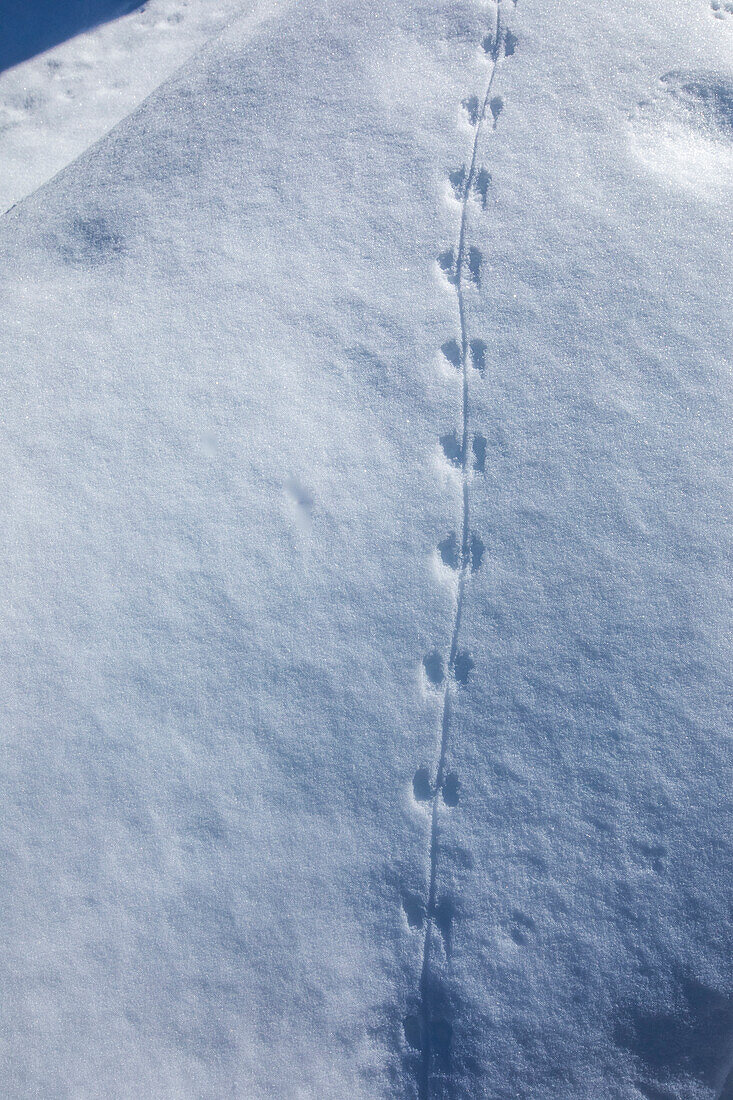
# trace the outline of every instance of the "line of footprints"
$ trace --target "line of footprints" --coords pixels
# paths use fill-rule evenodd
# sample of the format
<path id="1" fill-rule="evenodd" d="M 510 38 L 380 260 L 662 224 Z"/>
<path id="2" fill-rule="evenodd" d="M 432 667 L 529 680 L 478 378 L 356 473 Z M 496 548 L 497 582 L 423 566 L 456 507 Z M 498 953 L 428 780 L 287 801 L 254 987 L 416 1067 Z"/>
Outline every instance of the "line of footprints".
<path id="1" fill-rule="evenodd" d="M 439 442 L 446 460 L 467 479 L 486 470 L 487 438 L 480 433 L 454 429 L 440 436 Z M 422 930 L 428 918 L 440 934 L 447 957 L 451 950 L 451 933 L 456 904 L 448 895 L 436 899 L 429 914 L 424 899 L 418 894 L 405 892 L 401 900 L 409 928 Z M 425 676 L 431 687 L 448 691 L 451 676 L 459 687 L 466 686 L 474 666 L 470 653 L 455 646 L 449 660 L 437 649 L 426 654 L 421 661 Z M 465 576 L 475 573 L 481 566 L 484 554 L 484 543 L 476 533 L 451 531 L 438 545 L 438 554 L 444 565 Z M 434 780 L 430 767 L 422 766 L 413 774 L 412 793 L 416 802 L 430 806 L 439 795 L 445 807 L 454 808 L 459 804 L 461 785 L 457 772 L 443 769 L 441 764 L 438 780 Z M 472 245 L 462 249 L 448 248 L 438 255 L 437 263 L 444 276 L 460 295 L 465 283 L 480 287 L 483 258 L 481 251 Z M 448 174 L 449 191 L 464 208 L 470 197 L 485 211 L 488 205 L 492 178 L 486 167 L 470 169 L 463 164 Z M 465 353 L 462 339 L 450 338 L 440 348 L 446 363 L 460 374 L 470 366 L 483 380 L 487 363 L 487 344 L 481 339 L 465 339 Z M 516 52 L 517 38 L 497 21 L 496 29 L 485 36 L 480 44 L 492 65 Z M 504 101 L 498 95 L 483 105 L 475 95 L 462 101 L 462 107 L 474 133 L 485 117 L 496 128 Z M 404 1019 L 405 1039 L 417 1051 L 423 1047 L 418 1016 L 410 1015 Z M 432 1030 L 442 1023 L 450 1034 L 450 1023 L 443 1019 L 430 1025 Z M 433 1047 L 444 1046 L 434 1038 Z"/>
<path id="2" fill-rule="evenodd" d="M 439 441 L 446 460 L 455 469 L 485 473 L 487 438 L 479 432 L 474 432 L 466 442 L 469 453 L 464 454 L 463 433 L 455 429 L 440 436 Z M 474 574 L 481 566 L 484 554 L 484 543 L 476 533 L 470 533 L 464 546 L 458 534 L 453 530 L 438 544 L 438 553 L 443 563 L 459 573 L 465 568 Z M 451 285 L 458 287 L 464 275 L 473 285 L 480 285 L 483 256 L 478 248 L 469 246 L 463 258 L 464 270 L 460 275 L 457 269 L 456 250 L 452 247 L 440 253 L 437 259 L 439 267 Z M 467 186 L 483 208 L 487 208 L 492 175 L 483 167 L 477 168 L 469 182 L 467 166 L 462 165 L 449 173 L 449 182 L 455 198 L 462 203 L 467 199 Z M 501 57 L 513 56 L 518 41 L 510 31 L 502 31 L 498 43 L 492 34 L 486 36 L 481 45 L 493 63 Z M 436 650 L 423 657 L 423 667 L 428 681 L 432 686 L 440 687 L 447 677 L 443 656 Z M 488 346 L 480 337 L 467 340 L 468 362 L 481 378 L 485 377 Z M 463 371 L 463 351 L 459 339 L 451 338 L 443 343 L 440 350 L 446 362 L 459 373 Z M 454 658 L 452 674 L 459 685 L 465 686 L 474 664 L 468 653 L 459 651 Z M 481 107 L 477 97 L 473 96 L 463 101 L 462 106 L 473 129 L 479 124 Z M 503 107 L 503 100 L 498 96 L 491 99 L 488 104 L 495 128 Z M 422 800 L 428 800 L 434 796 L 432 791 Z"/>

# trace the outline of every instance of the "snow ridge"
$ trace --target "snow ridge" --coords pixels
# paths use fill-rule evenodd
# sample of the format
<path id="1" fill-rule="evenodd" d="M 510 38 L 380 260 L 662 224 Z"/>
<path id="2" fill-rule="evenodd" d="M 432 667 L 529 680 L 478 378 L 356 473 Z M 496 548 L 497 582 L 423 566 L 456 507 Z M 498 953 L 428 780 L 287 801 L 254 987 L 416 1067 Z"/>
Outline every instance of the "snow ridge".
<path id="1" fill-rule="evenodd" d="M 465 298 L 466 283 L 480 284 L 482 251 L 468 244 L 469 201 L 473 194 L 486 206 L 490 174 L 478 165 L 478 149 L 488 115 L 494 130 L 503 106 L 501 97 L 491 95 L 500 61 L 514 53 L 517 40 L 502 22 L 502 0 L 497 0 L 494 27 L 481 43 L 491 66 L 482 101 L 474 97 L 462 102 L 474 130 L 470 164 L 451 173 L 449 179 L 461 207 L 457 245 L 439 254 L 438 265 L 456 292 L 461 346 L 454 340 L 447 341 L 440 350 L 460 373 L 462 396 L 462 419 L 459 436 L 455 431 L 440 438 L 447 459 L 460 468 L 462 488 L 462 524 L 459 538 L 453 533 L 438 547 L 443 561 L 459 572 L 446 675 L 439 654 L 429 654 L 423 661 L 429 680 L 444 685 L 438 761 L 434 781 L 422 768 L 414 778 L 415 798 L 430 805 L 429 876 L 419 988 L 418 1016 L 407 1017 L 404 1026 L 409 1043 L 419 1051 L 418 1090 L 419 1100 L 429 1100 L 435 1076 L 450 1077 L 451 1070 L 452 1021 L 435 970 L 435 949 L 440 939 L 448 952 L 454 903 L 448 898 L 438 900 L 440 801 L 450 808 L 458 805 L 459 783 L 457 775 L 446 772 L 455 691 L 466 684 L 474 666 L 470 654 L 460 648 L 461 623 L 469 578 L 480 567 L 484 549 L 482 540 L 470 530 L 470 486 L 474 471 L 484 472 L 486 439 L 477 433 L 471 440 L 470 407 L 470 383 L 472 367 L 483 377 L 485 367 L 486 343 L 470 337 Z"/>

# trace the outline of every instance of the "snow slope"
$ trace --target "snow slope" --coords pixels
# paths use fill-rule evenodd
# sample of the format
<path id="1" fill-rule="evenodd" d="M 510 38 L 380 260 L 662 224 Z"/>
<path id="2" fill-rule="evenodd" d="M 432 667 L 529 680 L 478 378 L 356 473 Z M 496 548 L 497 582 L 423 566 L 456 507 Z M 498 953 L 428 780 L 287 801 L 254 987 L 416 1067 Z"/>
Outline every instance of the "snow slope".
<path id="1" fill-rule="evenodd" d="M 701 0 L 620 0 L 616 5 L 460 0 L 281 0 L 236 23 L 81 159 L 2 218 L 2 636 L 4 915 L 2 1077 L 10 1097 L 449 1097 L 554 1100 L 722 1100 L 733 1056 L 729 610 L 731 19 Z"/>

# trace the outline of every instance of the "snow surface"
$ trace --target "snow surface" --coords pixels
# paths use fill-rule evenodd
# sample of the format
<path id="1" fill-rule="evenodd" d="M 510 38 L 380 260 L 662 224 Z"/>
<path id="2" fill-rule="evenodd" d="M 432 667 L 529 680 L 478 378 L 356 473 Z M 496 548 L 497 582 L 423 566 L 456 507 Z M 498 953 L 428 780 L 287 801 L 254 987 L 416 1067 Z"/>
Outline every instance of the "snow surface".
<path id="1" fill-rule="evenodd" d="M 500 7 L 475 0 L 274 0 L 244 14 L 88 152 L 0 221 L 2 392 L 2 843 L 3 847 L 2 1078 L 8 1097 L 482 1098 L 519 1100 L 731 1100 L 733 1051 L 730 674 L 730 269 L 733 16 L 706 0 L 619 0 L 614 5 L 504 0 Z"/>

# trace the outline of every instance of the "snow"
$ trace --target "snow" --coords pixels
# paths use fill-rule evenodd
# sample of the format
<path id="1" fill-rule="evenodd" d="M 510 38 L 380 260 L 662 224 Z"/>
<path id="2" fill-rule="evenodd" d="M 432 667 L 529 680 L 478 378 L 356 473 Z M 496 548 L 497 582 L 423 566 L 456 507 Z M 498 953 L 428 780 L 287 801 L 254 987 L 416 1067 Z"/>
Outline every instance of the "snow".
<path id="1" fill-rule="evenodd" d="M 117 0 L 94 0 L 90 3 L 50 0 L 4 0 L 2 37 L 0 41 L 0 214 L 6 211 L 66 166 L 104 135 L 231 20 L 256 5 L 245 0 L 149 0 L 143 7 Z M 92 14 L 102 24 L 87 31 Z M 26 52 L 34 53 L 44 51 L 17 65 Z"/>
<path id="2" fill-rule="evenodd" d="M 142 56 L 107 114 L 105 77 L 78 78 L 84 114 L 73 140 L 56 106 L 17 126 L 15 149 L 60 125 L 29 177 L 6 170 L 9 202 L 90 148 L 0 220 L 2 403 L 2 834 L 4 861 L 2 1080 L 8 1097 L 489 1098 L 493 1100 L 727 1100 L 733 1054 L 730 690 L 730 285 L 732 17 L 704 0 L 577 5 L 522 0 L 494 5 L 473 0 L 273 0 L 257 7 L 221 2 L 212 23 L 192 4 L 166 58 L 136 35 L 149 7 L 55 48 L 73 57 Z M 34 57 L 0 79 L 43 82 L 44 57 Z"/>
<path id="3" fill-rule="evenodd" d="M 635 128 L 635 151 L 641 160 L 651 168 L 677 181 L 702 196 L 709 190 L 730 189 L 733 184 L 733 83 L 715 72 L 693 71 L 672 71 L 662 76 L 655 95 L 640 103 Z"/>

